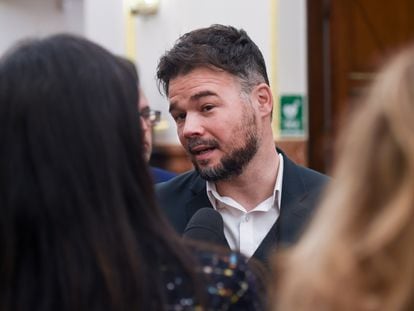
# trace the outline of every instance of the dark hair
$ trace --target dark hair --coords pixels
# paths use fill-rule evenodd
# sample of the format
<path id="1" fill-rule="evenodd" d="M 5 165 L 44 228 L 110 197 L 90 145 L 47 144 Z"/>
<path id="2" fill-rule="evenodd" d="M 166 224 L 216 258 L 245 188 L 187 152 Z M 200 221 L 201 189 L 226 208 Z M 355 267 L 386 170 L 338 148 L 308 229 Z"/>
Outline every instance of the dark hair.
<path id="1" fill-rule="evenodd" d="M 129 59 L 125 57 L 121 56 L 117 56 L 117 58 L 120 63 L 120 65 L 125 67 L 124 69 L 128 71 L 129 71 L 130 75 L 132 75 L 136 81 L 137 85 L 139 84 L 139 80 L 138 73 L 135 63 Z"/>
<path id="2" fill-rule="evenodd" d="M 170 80 L 181 74 L 185 74 L 198 67 L 209 67 L 221 69 L 240 78 L 245 91 L 249 90 L 255 85 L 261 82 L 269 83 L 264 59 L 258 47 L 251 39 L 244 30 L 238 30 L 231 26 L 217 25 L 195 30 L 185 34 L 179 38 L 173 48 L 165 53 L 160 59 L 157 70 L 157 76 L 160 88 L 168 95 L 169 85 Z"/>
<path id="3" fill-rule="evenodd" d="M 162 310 L 166 300 L 160 268 L 166 262 L 175 264 L 178 270 L 191 275 L 191 265 L 185 251 L 155 205 L 152 183 L 143 154 L 137 107 L 138 95 L 136 81 L 111 53 L 88 40 L 67 35 L 59 35 L 40 40 L 33 40 L 20 44 L 0 59 L 0 310 Z"/>

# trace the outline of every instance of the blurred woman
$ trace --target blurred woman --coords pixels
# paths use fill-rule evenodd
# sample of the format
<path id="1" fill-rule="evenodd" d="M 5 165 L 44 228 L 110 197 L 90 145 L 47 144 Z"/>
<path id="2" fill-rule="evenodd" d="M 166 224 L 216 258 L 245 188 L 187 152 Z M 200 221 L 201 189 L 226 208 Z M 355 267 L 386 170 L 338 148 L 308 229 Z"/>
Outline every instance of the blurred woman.
<path id="1" fill-rule="evenodd" d="M 279 310 L 414 310 L 414 138 L 414 48 L 403 52 L 394 59 L 378 74 L 366 100 L 361 105 L 339 144 L 338 162 L 334 171 L 335 181 L 328 190 L 322 205 L 306 235 L 296 247 L 280 259 L 277 271 L 277 296 L 274 306 Z"/>
<path id="2" fill-rule="evenodd" d="M 137 108 L 138 97 L 136 81 L 130 72 L 111 54 L 99 46 L 87 40 L 67 35 L 58 35 L 46 39 L 28 41 L 17 46 L 0 59 L 0 310 L 233 310 L 253 310 L 262 308 L 255 290 L 255 277 L 249 269 L 244 258 L 236 254 L 215 254 L 190 248 L 182 244 L 162 216 L 154 202 L 152 183 L 143 154 L 139 116 Z M 198 254 L 197 259 L 191 255 L 194 251 Z"/>

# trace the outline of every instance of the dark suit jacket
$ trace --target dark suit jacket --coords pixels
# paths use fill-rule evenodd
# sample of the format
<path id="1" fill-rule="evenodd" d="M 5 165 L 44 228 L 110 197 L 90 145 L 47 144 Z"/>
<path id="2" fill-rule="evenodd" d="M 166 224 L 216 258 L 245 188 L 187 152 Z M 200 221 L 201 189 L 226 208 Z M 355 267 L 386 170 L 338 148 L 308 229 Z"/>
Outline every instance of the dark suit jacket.
<path id="1" fill-rule="evenodd" d="M 151 166 L 150 169 L 153 179 L 154 179 L 154 183 L 157 183 L 164 182 L 176 176 L 177 174 L 174 173 L 160 168 Z"/>
<path id="2" fill-rule="evenodd" d="M 310 169 L 297 165 L 293 162 L 282 152 L 278 148 L 278 152 L 282 154 L 284 161 L 281 207 L 280 214 L 277 220 L 256 251 L 253 256 L 265 263 L 270 251 L 277 245 L 289 245 L 295 242 L 299 236 L 314 210 L 316 205 L 322 188 L 328 180 L 328 177 Z M 200 177 L 196 171 L 189 171 L 178 176 L 166 182 L 155 185 L 160 206 L 171 223 L 178 233 L 182 234 L 186 226 L 190 219 L 197 210 L 204 207 L 212 207 L 206 192 L 206 181 Z"/>

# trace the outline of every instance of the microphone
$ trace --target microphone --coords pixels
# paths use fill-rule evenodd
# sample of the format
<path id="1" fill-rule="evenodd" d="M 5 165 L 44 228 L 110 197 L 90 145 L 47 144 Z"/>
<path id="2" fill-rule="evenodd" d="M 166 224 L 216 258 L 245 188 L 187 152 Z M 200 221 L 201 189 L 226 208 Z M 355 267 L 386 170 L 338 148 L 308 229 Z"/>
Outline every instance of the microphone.
<path id="1" fill-rule="evenodd" d="M 184 231 L 183 236 L 185 239 L 189 239 L 208 242 L 221 245 L 229 248 L 227 241 L 224 234 L 224 225 L 222 217 L 217 211 L 212 208 L 206 207 L 198 210 L 192 217 L 186 227 Z"/>

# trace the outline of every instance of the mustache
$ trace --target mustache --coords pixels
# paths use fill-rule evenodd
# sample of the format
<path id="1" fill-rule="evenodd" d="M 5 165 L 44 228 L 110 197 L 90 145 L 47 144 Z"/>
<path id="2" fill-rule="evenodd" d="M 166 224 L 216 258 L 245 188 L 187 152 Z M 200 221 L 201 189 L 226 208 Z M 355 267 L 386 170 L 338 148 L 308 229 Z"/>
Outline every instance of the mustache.
<path id="1" fill-rule="evenodd" d="M 194 137 L 196 138 L 190 138 L 187 140 L 187 144 L 186 148 L 189 153 L 191 154 L 193 153 L 192 150 L 196 147 L 202 145 L 208 148 L 217 148 L 220 146 L 219 145 L 217 141 L 213 139 L 205 139 Z"/>

